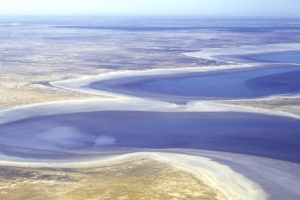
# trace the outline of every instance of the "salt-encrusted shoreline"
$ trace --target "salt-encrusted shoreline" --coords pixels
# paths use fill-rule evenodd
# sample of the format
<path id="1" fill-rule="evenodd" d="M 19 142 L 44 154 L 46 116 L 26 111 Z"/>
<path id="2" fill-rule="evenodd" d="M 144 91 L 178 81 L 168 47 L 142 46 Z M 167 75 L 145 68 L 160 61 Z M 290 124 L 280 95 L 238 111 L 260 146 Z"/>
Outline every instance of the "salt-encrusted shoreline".
<path id="1" fill-rule="evenodd" d="M 85 168 L 107 166 L 124 163 L 129 161 L 141 159 L 151 159 L 168 164 L 174 167 L 189 173 L 207 185 L 222 193 L 228 199 L 238 199 L 242 200 L 251 199 L 261 200 L 266 199 L 267 196 L 260 186 L 242 175 L 237 173 L 227 166 L 218 163 L 210 159 L 205 157 L 163 152 L 141 152 L 139 153 L 133 153 L 106 157 L 88 161 L 78 162 L 49 162 L 51 163 L 28 162 L 0 161 L 0 165 L 5 166 L 26 167 L 37 168 L 41 167 L 54 168 Z"/>

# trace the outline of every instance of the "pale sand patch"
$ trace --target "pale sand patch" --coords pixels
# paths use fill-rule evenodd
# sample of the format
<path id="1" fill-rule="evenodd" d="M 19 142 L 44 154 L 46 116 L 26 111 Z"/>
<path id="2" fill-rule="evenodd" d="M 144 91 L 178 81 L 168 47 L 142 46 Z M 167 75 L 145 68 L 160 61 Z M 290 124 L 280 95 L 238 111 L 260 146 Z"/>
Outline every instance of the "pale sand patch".
<path id="1" fill-rule="evenodd" d="M 234 153 L 215 151 L 211 151 L 191 149 L 170 149 L 166 152 L 171 152 L 175 153 L 193 155 L 210 158 L 217 162 L 228 166 L 235 171 L 240 174 L 242 174 L 250 179 L 255 182 L 259 184 L 268 195 L 268 199 L 276 200 L 289 199 L 299 199 L 300 193 L 299 189 L 300 187 L 300 164 L 291 162 L 263 157 Z"/>
<path id="2" fill-rule="evenodd" d="M 44 167 L 51 168 L 68 168 L 83 169 L 98 167 L 109 167 L 113 165 L 120 164 L 120 165 L 125 162 L 129 162 L 142 159 L 150 159 L 173 166 L 173 167 L 191 174 L 201 182 L 223 195 L 224 195 L 225 199 L 266 199 L 266 195 L 262 189 L 255 183 L 241 175 L 235 172 L 230 168 L 204 157 L 170 153 L 132 153 L 119 156 L 112 156 L 95 160 L 72 162 L 66 162 L 62 163 L 54 162 L 49 163 L 27 162 L 0 161 L 1 166 L 12 166 L 34 168 L 40 168 Z"/>
<path id="3" fill-rule="evenodd" d="M 270 114 L 275 113 L 279 115 L 292 117 L 300 119 L 300 96 L 298 95 L 295 95 L 291 96 L 273 96 L 264 98 L 252 99 L 233 100 L 219 101 L 225 104 L 238 106 L 255 110 L 265 110 L 265 112 L 269 112 Z"/>
<path id="4" fill-rule="evenodd" d="M 54 87 L 47 83 L 55 78 L 50 76 L 46 77 L 39 76 L 35 77 L 19 76 L 11 74 L 0 75 L 0 110 L 2 110 L 16 106 L 25 105 L 35 103 L 40 103 L 52 101 L 71 100 L 77 99 L 81 99 L 96 98 L 96 97 L 103 98 L 103 96 L 89 94 L 76 92 L 69 90 Z"/>
<path id="5" fill-rule="evenodd" d="M 187 111 L 194 112 L 198 111 L 199 112 L 203 112 L 205 107 L 209 108 L 213 107 L 214 109 L 204 112 L 240 112 L 251 113 L 264 114 L 278 116 L 289 117 L 293 118 L 300 119 L 300 101 L 293 97 L 296 96 L 292 96 L 282 99 L 274 96 L 274 100 L 268 101 L 269 98 L 254 99 L 236 100 L 223 100 L 201 101 L 197 101 L 189 102 L 187 106 Z M 294 105 L 291 103 L 295 103 Z"/>
<path id="6" fill-rule="evenodd" d="M 62 101 L 44 103 L 40 103 L 20 106 L 0 111 L 0 124 L 2 124 L 35 116 L 40 115 L 63 114 L 78 112 L 89 112 L 110 110 L 111 111 L 138 111 L 161 112 L 236 112 L 257 113 L 289 117 L 300 119 L 299 116 L 291 106 L 290 109 L 286 108 L 286 110 L 278 110 L 270 108 L 260 107 L 253 107 L 246 105 L 239 105 L 233 101 L 232 102 L 226 101 L 195 101 L 182 105 L 173 103 L 163 102 L 132 97 L 127 97 L 122 97 L 106 98 L 98 99 L 100 98 L 93 99 Z M 281 106 L 285 106 L 284 102 Z M 271 97 L 275 99 L 278 97 Z"/>
<path id="7" fill-rule="evenodd" d="M 15 200 L 22 199 L 55 199 L 59 200 L 64 199 L 72 200 L 93 199 L 166 199 L 205 199 L 209 200 L 214 199 L 228 199 L 217 190 L 207 185 L 190 174 L 182 170 L 176 168 L 168 164 L 159 162 L 149 158 L 137 158 L 137 159 L 107 166 L 97 166 L 86 168 L 32 168 L 4 166 L 0 167 L 0 199 Z"/>

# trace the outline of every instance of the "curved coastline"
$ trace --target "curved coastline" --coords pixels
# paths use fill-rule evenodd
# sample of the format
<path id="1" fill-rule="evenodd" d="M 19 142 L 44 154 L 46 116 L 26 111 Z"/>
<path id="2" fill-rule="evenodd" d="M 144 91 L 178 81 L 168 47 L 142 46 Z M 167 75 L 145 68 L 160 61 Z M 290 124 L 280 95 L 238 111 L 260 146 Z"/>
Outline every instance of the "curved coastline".
<path id="1" fill-rule="evenodd" d="M 231 194 L 241 192 L 238 199 L 249 199 L 250 196 L 255 198 L 250 199 L 272 199 L 279 200 L 287 198 L 296 200 L 300 193 L 298 189 L 300 185 L 300 168 L 299 164 L 253 156 L 220 152 L 198 150 L 180 149 L 170 149 L 165 151 L 158 150 L 144 151 L 142 152 L 108 156 L 79 161 L 81 160 L 77 160 L 64 162 L 48 162 L 28 161 L 0 160 L 0 166 L 4 166 L 37 168 L 41 167 L 58 168 L 85 168 L 101 166 L 109 166 L 116 163 L 121 164 L 129 160 L 136 160 L 149 157 L 156 159 L 160 162 L 166 162 L 175 167 L 191 173 L 201 181 L 205 180 L 210 181 L 213 187 L 218 189 L 218 184 L 227 184 L 226 188 Z M 215 183 L 216 179 L 221 182 Z M 221 192 L 224 187 L 221 187 Z M 246 186 L 245 188 L 240 186 Z"/>
<path id="2" fill-rule="evenodd" d="M 141 159 L 152 159 L 160 162 L 169 164 L 174 167 L 187 172 L 191 174 L 195 177 L 209 186 L 219 191 L 228 199 L 248 199 L 248 198 L 260 200 L 266 199 L 266 193 L 255 183 L 241 175 L 235 172 L 230 168 L 226 166 L 213 161 L 213 160 L 204 157 L 164 152 L 141 152 L 139 153 L 134 153 L 122 155 L 112 156 L 96 160 L 80 162 L 56 163 L 39 163 L 25 162 L 21 163 L 17 162 L 7 162 L 1 161 L 0 165 L 9 166 L 34 167 L 44 167 L 55 168 L 59 167 L 70 168 L 86 168 L 102 166 L 109 166 L 115 164 L 121 164 L 127 161 Z"/>
<path id="3" fill-rule="evenodd" d="M 234 69 L 246 68 L 248 69 L 261 67 L 261 64 L 245 64 L 241 65 L 229 65 L 214 67 L 185 68 L 171 69 L 165 69 L 133 71 L 120 71 L 101 74 L 93 76 L 88 76 L 78 79 L 64 80 L 50 83 L 55 87 L 94 94 L 111 97 L 114 102 L 118 104 L 127 102 L 127 106 L 124 105 L 123 109 L 126 110 L 131 107 L 133 101 L 137 106 L 141 104 L 148 105 L 143 108 L 144 111 L 148 111 L 147 107 L 150 107 L 150 110 L 153 110 L 153 105 L 162 105 L 168 109 L 159 108 L 163 110 L 172 110 L 180 112 L 188 111 L 203 112 L 213 112 L 217 111 L 258 113 L 281 116 L 290 117 L 300 119 L 300 115 L 289 112 L 283 111 L 272 110 L 265 108 L 255 108 L 247 106 L 228 104 L 226 99 L 214 100 L 190 100 L 184 104 L 180 105 L 175 103 L 157 100 L 152 98 L 148 99 L 127 94 L 122 94 L 114 92 L 110 92 L 87 87 L 94 82 L 98 82 L 109 80 L 109 79 L 130 78 L 138 76 L 172 75 L 184 73 L 197 73 L 221 70 Z M 265 97 L 253 98 L 250 100 L 257 100 L 261 101 L 272 100 L 276 100 L 282 98 L 282 97 L 290 99 L 299 98 L 299 94 L 289 94 L 285 95 L 274 95 Z M 246 101 L 246 98 L 240 98 L 239 101 Z M 229 101 L 236 101 L 238 100 L 232 99 Z M 116 105 L 114 106 L 118 107 L 120 106 Z"/>
<path id="4" fill-rule="evenodd" d="M 186 72 L 200 72 L 223 69 L 232 69 L 244 67 L 259 67 L 261 64 L 245 64 L 237 65 L 236 64 L 216 67 L 180 69 L 165 69 L 152 70 L 117 72 L 112 72 L 90 77 L 84 77 L 80 79 L 68 80 L 51 83 L 53 86 L 76 91 L 105 95 L 113 98 L 112 99 L 61 102 L 30 105 L 6 110 L 0 112 L 0 124 L 4 124 L 19 119 L 23 119 L 31 116 L 62 113 L 72 113 L 75 109 L 80 112 L 90 111 L 113 110 L 131 110 L 169 112 L 222 112 L 226 111 L 262 113 L 266 114 L 286 116 L 300 119 L 300 116 L 284 112 L 276 112 L 265 109 L 254 109 L 243 106 L 225 105 L 222 100 L 208 101 L 195 101 L 189 102 L 185 105 L 179 105 L 172 103 L 150 100 L 91 89 L 83 87 L 96 80 L 100 80 L 109 79 L 113 77 L 125 77 L 146 75 L 171 74 Z M 246 166 L 247 160 L 245 159 L 239 162 L 235 160 L 235 156 L 239 157 L 239 155 L 231 154 L 226 154 L 228 159 L 222 158 L 222 153 L 188 150 L 172 150 L 176 153 L 168 153 L 169 149 L 165 152 L 144 152 L 114 157 L 110 158 L 106 161 L 102 159 L 96 161 L 97 166 L 101 163 L 109 163 L 115 158 L 120 161 L 150 156 L 162 162 L 167 162 L 175 167 L 179 167 L 205 180 L 212 186 L 221 190 L 229 197 L 233 197 L 239 199 L 267 199 L 269 194 L 272 199 L 282 199 L 278 191 L 281 189 L 289 194 L 291 198 L 299 195 L 296 187 L 290 188 L 286 185 L 278 183 L 272 186 L 277 177 L 273 177 L 267 173 L 263 175 L 271 182 L 265 181 L 260 182 L 256 176 L 254 184 L 251 177 L 260 172 L 255 164 L 248 168 L 250 171 L 240 169 L 243 164 Z M 279 172 L 287 166 L 291 166 L 291 169 L 299 169 L 298 164 L 261 158 L 257 158 L 260 162 L 260 167 L 264 167 L 264 173 L 271 169 L 271 163 L 281 163 L 281 166 L 275 168 Z M 5 156 L 0 162 L 1 165 L 24 166 L 41 166 L 46 163 L 23 162 L 5 161 Z M 296 176 L 292 179 L 283 181 L 283 183 L 290 183 L 289 180 L 295 184 L 300 180 L 300 174 L 297 170 Z M 94 161 L 84 161 L 81 166 L 90 166 L 96 163 Z M 290 170 L 284 172 L 288 177 L 292 177 L 296 173 Z M 300 45 L 294 45 L 287 49 L 299 49 Z M 52 163 L 54 168 L 63 165 L 62 163 Z M 268 51 L 272 48 L 267 46 L 264 50 Z M 207 57 L 211 58 L 217 56 L 211 54 Z M 197 54 L 184 54 L 190 56 L 194 56 Z M 279 98 L 276 95 L 268 98 Z M 65 165 L 72 166 L 72 162 Z M 296 96 L 288 96 L 288 98 L 293 98 Z M 200 56 L 203 57 L 203 51 Z M 222 181 L 216 182 L 216 179 Z M 241 158 L 245 156 L 241 154 Z M 251 157 L 255 160 L 255 156 Z M 266 190 L 267 194 L 263 191 Z"/>
<path id="5" fill-rule="evenodd" d="M 267 97 L 273 95 L 295 95 L 300 94 L 300 90 L 297 84 L 299 73 L 299 68 L 291 65 L 284 65 L 282 66 L 263 66 L 254 68 L 211 71 L 209 72 L 187 73 L 168 75 L 152 75 L 135 77 L 117 78 L 93 82 L 87 85 L 87 87 L 98 90 L 114 92 L 120 94 L 129 95 L 137 97 L 146 98 L 170 102 L 181 102 L 213 100 L 242 99 L 250 99 Z M 290 79 L 293 81 L 286 81 Z"/>
<path id="6" fill-rule="evenodd" d="M 213 48 L 206 49 L 197 52 L 183 53 L 183 55 L 198 58 L 203 58 L 215 60 L 220 60 L 221 62 L 225 62 L 228 64 L 216 66 L 208 66 L 189 68 L 180 68 L 170 69 L 166 68 L 162 69 L 138 70 L 114 71 L 92 76 L 87 76 L 80 78 L 51 82 L 50 84 L 56 87 L 75 91 L 101 95 L 117 98 L 122 102 L 128 102 L 132 101 L 139 102 L 145 101 L 145 106 L 148 102 L 164 104 L 167 102 L 157 101 L 154 99 L 146 99 L 130 95 L 117 93 L 117 92 L 99 90 L 88 87 L 88 85 L 94 82 L 103 81 L 114 79 L 133 78 L 143 76 L 170 75 L 178 75 L 184 73 L 193 73 L 212 72 L 220 70 L 250 69 L 259 68 L 266 65 L 264 63 L 260 63 L 232 61 L 233 57 L 230 58 L 232 62 L 224 59 L 224 55 L 237 55 L 249 54 L 257 52 L 264 53 L 288 51 L 295 51 L 300 49 L 300 44 L 296 43 L 292 43 L 290 44 L 276 44 L 257 46 L 244 46 L 236 48 L 221 48 L 217 49 Z M 185 111 L 194 111 L 205 112 L 210 110 L 215 111 L 250 112 L 290 117 L 300 119 L 300 115 L 290 112 L 258 107 L 254 108 L 249 106 L 241 105 L 228 104 L 227 101 L 238 101 L 233 99 L 229 100 L 224 99 L 216 100 L 191 100 L 186 103 Z M 274 95 L 263 97 L 252 98 L 251 100 L 256 101 L 278 100 L 283 97 L 289 99 L 300 98 L 300 94 L 285 94 L 283 95 Z M 171 103 L 168 107 L 177 108 L 176 104 Z M 245 101 L 250 99 L 242 98 L 239 101 Z M 298 66 L 298 64 L 290 64 L 288 65 Z M 183 108 L 181 105 L 178 111 Z"/>

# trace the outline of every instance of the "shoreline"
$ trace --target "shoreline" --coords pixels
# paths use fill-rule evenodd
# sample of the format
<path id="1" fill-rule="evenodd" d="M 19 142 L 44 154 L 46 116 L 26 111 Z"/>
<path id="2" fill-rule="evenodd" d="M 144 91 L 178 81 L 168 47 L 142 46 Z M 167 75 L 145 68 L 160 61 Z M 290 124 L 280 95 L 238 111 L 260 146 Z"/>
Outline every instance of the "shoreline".
<path id="1" fill-rule="evenodd" d="M 280 200 L 285 198 L 294 199 L 300 195 L 299 186 L 300 188 L 300 165 L 295 163 L 268 158 L 242 154 L 203 150 L 185 149 L 176 149 L 154 150 L 146 151 L 141 152 L 118 154 L 107 156 L 96 157 L 85 160 L 71 160 L 68 162 L 46 162 L 26 161 L 22 162 L 8 161 L 0 161 L 0 166 L 5 166 L 35 168 L 74 168 L 81 169 L 102 166 L 111 166 L 115 164 L 121 164 L 127 161 L 134 161 L 140 159 L 152 159 L 172 166 L 192 174 L 202 180 L 207 176 L 206 181 L 210 181 L 214 188 L 225 183 L 233 193 L 246 194 L 245 198 L 234 198 L 237 199 L 249 199 L 249 195 L 256 195 L 252 199 L 270 199 Z M 218 185 L 214 182 L 219 179 Z M 248 185 L 245 187 L 240 187 L 244 185 Z M 234 188 L 237 187 L 237 191 Z M 246 189 L 251 188 L 251 190 Z"/>
<path id="2" fill-rule="evenodd" d="M 88 94 L 99 95 L 106 98 L 96 98 L 73 100 L 48 102 L 38 103 L 16 106 L 0 110 L 0 124 L 14 120 L 13 118 L 9 120 L 2 119 L 20 110 L 21 111 L 26 112 L 35 108 L 41 108 L 45 110 L 48 104 L 51 108 L 56 105 L 59 107 L 64 106 L 69 103 L 76 105 L 80 104 L 87 109 L 79 109 L 80 112 L 89 111 L 93 107 L 96 111 L 107 110 L 109 106 L 85 106 L 84 103 L 90 104 L 94 102 L 96 104 L 103 103 L 107 103 L 107 101 L 112 101 L 112 105 L 110 107 L 113 111 L 116 106 L 120 110 L 134 110 L 133 106 L 138 106 L 137 110 L 148 111 L 161 111 L 166 112 L 170 111 L 177 112 L 189 112 L 193 111 L 198 112 L 243 112 L 263 114 L 295 118 L 300 120 L 300 115 L 285 111 L 279 111 L 271 109 L 254 107 L 243 105 L 234 105 L 227 102 L 236 102 L 277 100 L 284 97 L 289 99 L 300 98 L 300 94 L 290 95 L 277 95 L 265 97 L 248 99 L 211 100 L 201 100 L 189 101 L 185 106 L 172 103 L 138 97 L 93 89 L 91 88 L 83 87 L 93 82 L 98 81 L 118 78 L 142 76 L 161 75 L 168 75 L 184 73 L 203 72 L 232 69 L 261 67 L 264 63 L 243 63 L 233 62 L 226 65 L 179 68 L 161 68 L 142 70 L 125 70 L 104 72 L 100 74 L 87 76 L 87 75 L 77 78 L 51 82 L 49 84 L 57 88 Z M 215 56 L 226 55 L 231 55 L 235 52 L 239 52 L 239 54 L 243 54 L 256 51 L 263 52 L 274 52 L 300 49 L 300 44 L 296 43 L 290 44 L 277 44 L 257 46 L 245 46 L 234 48 L 218 48 L 219 52 L 214 48 L 210 48 L 195 52 L 183 53 L 184 55 L 198 58 L 217 59 Z M 34 113 L 23 117 L 16 117 L 16 120 L 36 115 Z M 152 104 L 161 104 L 156 109 L 149 105 Z M 52 111 L 48 114 L 56 114 L 65 113 L 60 111 L 54 112 Z M 146 108 L 140 109 L 140 104 L 147 105 L 149 109 Z M 279 48 L 277 51 L 273 49 Z M 137 103 L 135 105 L 131 102 Z M 205 56 L 209 54 L 209 57 Z M 118 106 L 118 100 L 120 103 Z"/>
<path id="3" fill-rule="evenodd" d="M 145 70 L 132 70 L 108 72 L 93 76 L 86 76 L 79 78 L 53 82 L 49 83 L 54 87 L 92 94 L 108 96 L 110 98 L 102 98 L 62 101 L 39 103 L 13 107 L 5 110 L 0 110 L 0 124 L 4 124 L 10 122 L 34 116 L 69 113 L 75 112 L 103 111 L 107 110 L 130 111 L 180 112 L 241 112 L 273 115 L 300 119 L 300 115 L 296 115 L 292 113 L 272 110 L 268 109 L 226 104 L 226 101 L 255 101 L 272 100 L 280 98 L 298 98 L 300 95 L 279 96 L 281 95 L 254 99 L 221 100 L 199 101 L 191 101 L 184 105 L 146 99 L 113 93 L 82 87 L 92 82 L 114 78 L 150 75 L 158 75 L 175 74 L 191 72 L 205 72 L 217 70 L 232 69 L 239 69 L 245 67 L 259 67 L 262 65 L 257 63 L 251 64 L 244 63 L 242 64 L 234 63 L 234 65 L 228 65 L 193 68 L 159 69 Z M 195 176 L 200 180 L 205 180 L 215 188 L 218 188 L 231 197 L 235 197 L 238 199 L 266 199 L 267 195 L 264 191 L 265 187 L 271 187 L 268 195 L 275 196 L 276 192 L 276 186 L 271 186 L 272 182 L 268 183 L 268 181 L 261 183 L 252 179 L 251 173 L 244 169 L 239 168 L 247 158 L 252 157 L 244 155 L 240 157 L 246 157 L 244 161 L 239 162 L 234 160 L 225 161 L 219 158 L 218 155 L 229 155 L 229 154 L 218 152 L 214 154 L 207 154 L 190 150 L 182 150 L 183 152 L 176 150 L 175 153 L 165 152 L 144 152 L 104 157 L 98 161 L 88 160 L 79 162 L 55 163 L 43 162 L 39 163 L 22 161 L 18 162 L 0 160 L 0 165 L 7 165 L 29 167 L 67 167 L 71 166 L 78 167 L 87 167 L 103 165 L 111 165 L 114 163 L 121 163 L 129 159 L 150 158 L 157 159 L 157 161 L 168 163 L 175 167 L 179 167 Z M 271 170 L 272 165 L 262 165 L 265 171 Z M 290 166 L 289 162 L 279 161 L 274 160 L 275 163 L 279 162 Z M 272 177 L 270 174 L 265 174 L 266 179 Z M 252 171 L 256 167 L 250 167 Z M 231 154 L 236 156 L 240 158 L 237 154 Z M 264 158 L 260 158 L 264 160 L 271 160 Z M 295 179 L 300 180 L 297 175 Z M 235 167 L 240 170 L 234 170 Z M 280 169 L 275 172 L 280 172 Z M 273 177 L 272 181 L 276 180 Z M 247 177 L 244 175 L 248 173 Z M 282 180 L 284 182 L 289 180 Z"/>
<path id="4" fill-rule="evenodd" d="M 120 97 L 101 99 L 90 99 L 66 101 L 62 101 L 32 104 L 14 107 L 12 108 L 0 111 L 0 124 L 3 124 L 24 119 L 27 118 L 42 115 L 65 114 L 75 112 L 80 112 L 103 111 L 107 110 L 114 111 L 127 111 L 172 112 L 229 112 L 250 113 L 268 115 L 298 119 L 300 119 L 299 115 L 288 112 L 280 111 L 276 111 L 271 109 L 261 108 L 257 108 L 249 106 L 241 105 L 229 104 L 229 102 L 240 101 L 251 101 L 260 100 L 258 101 L 276 100 L 282 98 L 283 96 L 274 96 L 270 97 L 257 99 L 229 100 L 196 101 L 192 101 L 182 105 L 178 104 L 144 99 L 140 98 L 132 98 Z M 284 96 L 285 98 L 291 98 L 291 99 L 299 97 L 299 95 L 295 96 Z"/>
<path id="5" fill-rule="evenodd" d="M 300 165 L 295 163 L 268 158 L 242 154 L 203 150 L 185 149 L 168 149 L 164 150 L 154 150 L 131 153 L 119 154 L 101 157 L 97 157 L 85 160 L 71 160 L 68 162 L 28 162 L 0 161 L 0 166 L 5 166 L 31 168 L 70 168 L 83 169 L 87 168 L 112 166 L 117 164 L 121 165 L 127 161 L 135 161 L 141 159 L 151 159 L 166 164 L 184 171 L 192 175 L 196 178 L 214 188 L 220 188 L 228 192 L 226 194 L 238 195 L 238 199 L 271 199 L 280 200 L 285 198 L 294 199 L 300 195 L 300 191 L 298 189 L 300 185 Z"/>
<path id="6" fill-rule="evenodd" d="M 132 77 L 146 76 L 163 75 L 173 75 L 185 73 L 207 72 L 221 70 L 225 70 L 245 68 L 249 68 L 260 67 L 260 64 L 245 64 L 247 63 L 240 64 L 236 63 L 236 64 L 227 65 L 211 66 L 193 67 L 171 68 L 161 68 L 142 70 L 120 70 L 109 72 L 88 76 L 83 76 L 80 78 L 70 79 L 58 81 L 50 82 L 49 84 L 56 88 L 65 89 L 78 92 L 82 92 L 90 94 L 93 94 L 116 97 L 129 97 L 133 98 L 133 96 L 128 96 L 128 95 L 98 90 L 86 87 L 88 85 L 93 82 L 114 79 Z"/>
<path id="7" fill-rule="evenodd" d="M 1 166 L 27 167 L 34 168 L 40 168 L 44 167 L 51 168 L 74 168 L 78 169 L 83 168 L 87 168 L 116 165 L 129 161 L 141 159 L 150 159 L 167 164 L 186 172 L 192 175 L 200 181 L 202 181 L 209 186 L 221 192 L 229 199 L 248 199 L 248 198 L 260 200 L 266 199 L 266 194 L 260 186 L 242 175 L 237 173 L 227 166 L 214 161 L 211 159 L 206 157 L 189 155 L 176 153 L 162 152 L 141 152 L 137 153 L 131 153 L 122 155 L 110 156 L 95 160 L 78 162 L 40 163 L 35 162 L 31 163 L 25 162 L 20 163 L 18 162 L 8 162 L 0 161 Z"/>

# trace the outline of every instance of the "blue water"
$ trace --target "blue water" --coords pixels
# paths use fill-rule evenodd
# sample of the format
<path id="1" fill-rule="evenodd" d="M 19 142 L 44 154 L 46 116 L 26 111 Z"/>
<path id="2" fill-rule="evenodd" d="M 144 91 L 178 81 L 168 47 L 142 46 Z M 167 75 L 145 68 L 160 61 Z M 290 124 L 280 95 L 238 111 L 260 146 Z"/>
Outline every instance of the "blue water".
<path id="1" fill-rule="evenodd" d="M 29 158 L 66 158 L 72 154 L 66 152 L 71 150 L 79 155 L 83 151 L 103 152 L 104 149 L 130 148 L 153 148 L 157 149 L 174 148 L 204 149 L 249 154 L 262 156 L 298 162 L 300 163 L 300 124 L 298 120 L 287 118 L 255 114 L 235 113 L 174 113 L 106 111 L 104 112 L 98 112 L 80 113 L 35 117 L 2 125 L 0 125 L 0 153 Z"/>
<path id="2" fill-rule="evenodd" d="M 90 85 L 92 88 L 118 92 L 131 95 L 165 99 L 187 100 L 196 99 L 225 99 L 248 98 L 254 98 L 272 95 L 296 93 L 300 92 L 300 67 L 285 66 L 279 67 L 255 68 L 240 70 L 232 70 L 212 72 L 187 74 L 164 76 L 155 76 L 136 78 L 119 79 L 101 82 L 95 82 Z"/>
<path id="3" fill-rule="evenodd" d="M 288 51 L 286 52 L 280 52 L 272 53 L 258 54 L 242 56 L 240 57 L 254 61 L 270 62 L 281 63 L 293 63 L 300 64 L 300 51 Z"/>

